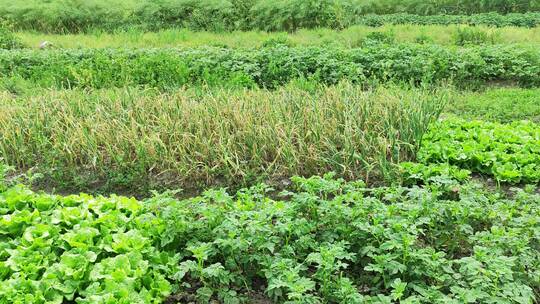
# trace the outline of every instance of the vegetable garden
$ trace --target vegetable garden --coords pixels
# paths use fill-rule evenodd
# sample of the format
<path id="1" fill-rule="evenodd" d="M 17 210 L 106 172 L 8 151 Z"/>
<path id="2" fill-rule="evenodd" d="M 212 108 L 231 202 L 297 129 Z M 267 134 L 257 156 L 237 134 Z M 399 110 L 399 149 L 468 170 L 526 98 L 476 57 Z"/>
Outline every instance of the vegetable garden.
<path id="1" fill-rule="evenodd" d="M 326 1 L 144 1 L 114 0 L 115 6 L 101 1 L 0 1 L 0 303 L 56 303 L 342 303 L 540 303 L 540 58 L 538 32 L 540 6 L 534 1 L 507 0 L 501 1 Z"/>

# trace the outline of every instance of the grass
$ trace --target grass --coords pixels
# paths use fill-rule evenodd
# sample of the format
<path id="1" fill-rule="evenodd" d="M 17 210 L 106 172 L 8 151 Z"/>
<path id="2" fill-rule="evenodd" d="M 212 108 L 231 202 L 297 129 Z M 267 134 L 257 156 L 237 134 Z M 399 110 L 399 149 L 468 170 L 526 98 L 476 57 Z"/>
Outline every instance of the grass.
<path id="1" fill-rule="evenodd" d="M 378 28 L 363 26 L 354 26 L 341 30 L 324 29 L 300 30 L 294 33 L 279 32 L 273 33 L 255 31 L 218 33 L 193 31 L 186 29 L 170 29 L 153 32 L 140 31 L 135 29 L 116 33 L 108 33 L 97 31 L 91 34 L 48 34 L 36 32 L 19 32 L 15 34 L 27 47 L 38 48 L 41 42 L 48 41 L 58 48 L 90 48 L 127 47 L 131 48 L 144 47 L 177 47 L 224 46 L 233 48 L 254 47 L 261 46 L 271 40 L 283 40 L 293 45 L 301 46 L 314 45 L 321 46 L 331 44 L 348 48 L 360 46 L 363 39 L 372 32 L 378 32 L 391 33 L 397 42 L 416 42 L 420 41 L 445 45 L 455 44 L 455 36 L 459 28 L 468 28 L 468 26 L 451 25 L 447 26 L 431 25 L 385 25 Z M 482 26 L 476 26 L 475 28 L 494 35 L 496 43 L 517 44 L 540 44 L 540 27 L 528 29 L 515 27 L 493 28 Z"/>
<path id="2" fill-rule="evenodd" d="M 446 112 L 466 118 L 479 119 L 508 123 L 517 120 L 531 120 L 535 122 L 540 122 L 540 89 L 496 88 L 495 88 L 482 92 L 461 92 L 461 94 L 457 94 L 455 99 L 447 107 Z"/>
<path id="3" fill-rule="evenodd" d="M 0 156 L 21 171 L 33 168 L 33 172 L 45 174 L 47 185 L 64 189 L 94 191 L 126 190 L 140 194 L 152 188 L 171 188 L 198 189 L 212 185 L 237 186 L 264 180 L 277 183 L 293 175 L 308 176 L 333 171 L 348 179 L 363 179 L 369 182 L 381 181 L 383 177 L 391 174 L 392 164 L 412 158 L 429 123 L 436 119 L 446 100 L 444 92 L 435 95 L 433 91 L 417 89 L 377 88 L 365 91 L 360 87 L 344 83 L 337 86 L 306 89 L 290 86 L 271 91 L 258 89 L 248 90 L 182 90 L 167 94 L 134 89 L 116 89 L 97 91 L 44 91 L 38 95 L 15 98 L 6 92 L 2 95 L 0 106 L 4 109 L 0 114 Z"/>

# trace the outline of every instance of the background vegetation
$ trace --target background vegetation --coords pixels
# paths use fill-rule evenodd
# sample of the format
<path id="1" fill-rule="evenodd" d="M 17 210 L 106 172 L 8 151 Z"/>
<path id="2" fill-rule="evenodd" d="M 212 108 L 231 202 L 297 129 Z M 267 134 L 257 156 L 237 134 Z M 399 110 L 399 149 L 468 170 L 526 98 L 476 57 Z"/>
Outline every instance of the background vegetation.
<path id="1" fill-rule="evenodd" d="M 110 1 L 98 0 L 83 1 L 79 0 L 55 0 L 51 1 L 29 0 L 1 0 L 0 5 L 0 18 L 11 23 L 17 28 L 61 33 L 86 31 L 97 28 L 108 30 L 136 27 L 152 30 L 173 27 L 185 27 L 197 30 L 211 30 L 215 31 L 256 29 L 292 31 L 301 28 L 323 27 L 342 28 L 355 24 L 367 23 L 375 25 L 387 22 L 398 23 L 403 21 L 416 23 L 417 17 L 363 17 L 368 14 L 409 13 L 420 15 L 457 14 L 467 15 L 475 13 L 498 12 L 502 14 L 517 12 L 531 12 L 540 10 L 540 4 L 535 0 L 489 0 L 484 1 L 470 0 L 441 0 L 435 1 L 413 0 L 402 1 L 392 0 L 377 1 L 367 0 L 223 0 L 146 0 L 142 1 L 128 0 L 114 0 Z M 523 26 L 533 26 L 538 23 L 539 16 L 530 14 L 526 16 L 511 16 L 507 18 L 494 15 L 483 16 L 479 18 L 460 17 L 459 23 L 510 23 Z M 444 23 L 456 23 L 456 18 L 438 17 Z"/>

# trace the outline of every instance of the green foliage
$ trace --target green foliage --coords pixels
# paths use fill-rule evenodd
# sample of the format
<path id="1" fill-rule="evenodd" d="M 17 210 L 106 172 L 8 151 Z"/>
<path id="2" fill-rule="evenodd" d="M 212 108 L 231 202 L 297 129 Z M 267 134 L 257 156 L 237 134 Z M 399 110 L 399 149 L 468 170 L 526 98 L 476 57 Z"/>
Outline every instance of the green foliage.
<path id="1" fill-rule="evenodd" d="M 422 15 L 451 14 L 463 14 L 467 15 L 476 13 L 497 12 L 503 14 L 518 12 L 524 12 L 537 11 L 540 9 L 540 5 L 537 1 L 523 0 L 435 0 L 431 1 L 419 0 L 369 0 L 365 1 L 359 1 L 362 5 L 364 12 L 381 14 L 402 13 L 412 13 Z"/>
<path id="2" fill-rule="evenodd" d="M 267 30 L 277 30 L 294 31 L 301 28 L 315 28 L 320 27 L 343 28 L 349 26 L 360 11 L 357 1 L 351 0 L 277 0 L 275 1 L 257 1 L 251 10 L 249 18 L 252 20 L 251 28 Z"/>
<path id="3" fill-rule="evenodd" d="M 85 195 L 63 197 L 34 193 L 21 185 L 0 192 L 0 303 L 61 303 L 69 301 L 80 303 L 155 303 L 172 292 L 170 280 L 175 272 L 178 256 L 157 250 L 159 231 L 156 227 L 161 221 L 152 214 L 145 212 L 142 202 L 122 197 L 96 198 Z"/>
<path id="4" fill-rule="evenodd" d="M 494 81 L 505 81 L 527 86 L 540 86 L 540 54 L 538 49 L 512 46 L 487 46 L 452 49 L 434 45 L 384 44 L 375 43 L 358 49 L 321 48 L 317 47 L 293 48 L 282 45 L 259 49 L 221 49 L 217 48 L 128 50 L 122 49 L 98 49 L 29 51 L 0 51 L 0 74 L 30 81 L 36 85 L 44 87 L 82 87 L 91 88 L 118 87 L 139 85 L 162 88 L 171 88 L 188 85 L 207 85 L 274 88 L 299 78 L 310 79 L 323 84 L 335 84 L 344 79 L 356 83 L 366 83 L 366 79 L 380 81 L 400 81 L 410 83 L 436 83 L 452 81 L 458 85 L 471 86 Z"/>
<path id="5" fill-rule="evenodd" d="M 53 0 L 49 1 L 31 0 L 0 0 L 0 19 L 11 23 L 18 29 L 34 30 L 59 33 L 90 32 L 96 30 L 115 31 L 135 28 L 149 30 L 184 27 L 196 30 L 227 31 L 252 29 L 266 30 L 293 31 L 302 28 L 330 27 L 339 29 L 356 24 L 363 24 L 377 26 L 384 24 L 481 24 L 500 26 L 516 26 L 533 27 L 540 22 L 540 14 L 533 12 L 540 10 L 539 1 L 519 0 L 484 1 L 470 0 L 451 0 L 439 1 L 409 0 L 405 1 L 389 0 L 266 0 L 123 0 Z"/>
<path id="6" fill-rule="evenodd" d="M 8 50 L 22 48 L 22 44 L 9 29 L 0 22 L 0 50 Z"/>
<path id="7" fill-rule="evenodd" d="M 262 43 L 262 47 L 265 48 L 269 48 L 281 46 L 285 46 L 292 47 L 294 46 L 292 42 L 285 36 L 279 36 L 281 37 L 271 38 L 266 40 Z"/>
<path id="8" fill-rule="evenodd" d="M 13 168 L 5 164 L 5 163 L 1 157 L 0 160 L 0 192 L 4 191 L 6 190 L 8 186 L 7 179 L 7 175 Z"/>
<path id="9" fill-rule="evenodd" d="M 506 123 L 518 120 L 530 120 L 537 123 L 540 123 L 540 89 L 534 89 L 497 88 L 499 89 L 491 89 L 485 92 L 473 92 L 458 94 L 448 106 L 445 110 L 453 114 L 464 118 L 468 118 Z"/>
<path id="10" fill-rule="evenodd" d="M 494 44 L 497 42 L 498 38 L 496 34 L 487 32 L 483 30 L 472 27 L 464 27 L 462 28 L 458 28 L 454 35 L 454 43 L 459 46 L 471 45 Z"/>
<path id="11" fill-rule="evenodd" d="M 20 185 L 0 192 L 0 303 L 59 303 L 70 301 L 81 303 L 161 303 L 174 289 L 174 300 L 181 302 L 199 302 L 244 303 L 256 292 L 262 291 L 274 303 L 390 303 L 398 300 L 403 303 L 461 303 L 466 302 L 535 303 L 539 289 L 540 249 L 539 245 L 540 196 L 528 190 L 516 190 L 510 198 L 484 191 L 472 184 L 457 184 L 451 189 L 434 185 L 428 189 L 395 187 L 367 188 L 362 181 L 346 182 L 329 174 L 323 177 L 293 178 L 293 189 L 282 193 L 284 200 L 273 200 L 268 193 L 273 190 L 264 185 L 258 185 L 230 195 L 224 190 L 208 190 L 200 196 L 182 200 L 173 199 L 168 192 L 142 202 L 122 197 L 56 196 L 34 193 Z"/>
<path id="12" fill-rule="evenodd" d="M 349 27 L 341 30 L 322 28 L 303 30 L 292 33 L 251 31 L 217 32 L 204 32 L 185 29 L 169 29 L 149 32 L 139 29 L 111 33 L 103 32 L 82 33 L 62 35 L 30 31 L 16 33 L 17 37 L 27 46 L 36 48 L 44 41 L 49 41 L 53 43 L 55 48 L 160 48 L 166 47 L 191 48 L 207 46 L 217 46 L 225 48 L 251 48 L 275 46 L 281 44 L 292 46 L 318 46 L 327 48 L 336 47 L 350 48 L 361 47 L 364 38 L 372 32 L 377 31 L 390 34 L 399 43 L 414 43 L 448 45 L 455 45 L 453 35 L 461 25 L 409 25 L 389 25 L 376 29 L 363 25 Z M 540 43 L 539 29 L 519 28 L 515 27 L 493 28 L 486 26 L 470 26 L 491 33 L 499 44 L 518 44 L 522 46 L 535 46 Z"/>
<path id="13" fill-rule="evenodd" d="M 422 33 L 415 37 L 414 41 L 415 43 L 424 44 L 432 43 L 434 42 L 433 38 L 424 33 Z"/>
<path id="14" fill-rule="evenodd" d="M 273 303 L 540 303 L 540 125 L 523 119 L 537 120 L 540 113 L 535 90 L 528 96 L 517 94 L 460 97 L 448 110 L 463 115 L 464 119 L 447 118 L 433 125 L 446 103 L 448 91 L 431 85 L 453 83 L 460 87 L 476 87 L 495 83 L 540 86 L 540 53 L 537 48 L 512 45 L 501 46 L 494 31 L 474 25 L 534 27 L 540 24 L 539 1 L 513 0 L 201 0 L 14 0 L 0 0 L 0 22 L 22 29 L 64 33 L 91 32 L 98 40 L 102 32 L 121 31 L 144 44 L 143 31 L 176 28 L 219 32 L 251 29 L 290 32 L 312 27 L 320 47 L 306 47 L 285 33 L 262 34 L 247 49 L 231 49 L 227 42 L 208 43 L 215 47 L 187 49 L 77 49 L 23 50 L 10 29 L 0 27 L 0 67 L 0 141 L 0 304 L 45 303 L 251 303 L 254 296 Z M 182 187 L 197 191 L 209 185 L 242 186 L 269 179 L 282 193 L 262 183 L 231 194 L 225 189 L 205 190 L 201 195 L 180 200 L 174 197 L 180 191 L 170 191 L 142 201 L 119 196 L 95 197 L 84 194 L 61 196 L 36 193 L 16 183 L 26 170 L 29 183 L 44 175 L 46 187 L 106 191 L 117 189 L 144 195 L 152 188 Z M 389 24 L 469 24 L 456 30 L 453 47 L 432 46 L 434 34 L 407 33 L 418 45 L 397 43 L 403 33 L 370 28 L 342 45 L 363 47 L 344 50 L 333 46 L 328 27 L 340 30 L 356 24 L 374 26 Z M 498 183 L 535 185 L 493 193 L 471 181 L 479 174 L 494 177 Z M 190 32 L 176 29 L 162 34 L 184 40 Z M 375 183 L 395 177 L 390 186 L 371 188 Z M 475 116 L 511 124 L 465 120 Z M 290 175 L 309 176 L 335 170 L 322 177 L 294 177 Z M 406 85 L 379 87 L 383 82 Z"/>
<path id="15" fill-rule="evenodd" d="M 390 24 L 394 24 L 437 25 L 484 25 L 494 27 L 504 27 L 508 26 L 534 28 L 540 23 L 540 13 L 532 12 L 521 14 L 512 13 L 508 14 L 501 14 L 493 12 L 476 14 L 453 15 L 439 14 L 426 16 L 422 15 L 403 13 L 376 15 L 367 15 L 360 17 L 352 23 L 373 26 L 380 26 Z"/>
<path id="16" fill-rule="evenodd" d="M 426 164 L 433 163 L 448 163 L 478 173 L 494 176 L 499 182 L 518 183 L 540 183 L 540 126 L 529 121 L 514 122 L 507 125 L 482 121 L 466 121 L 458 119 L 447 119 L 435 126 L 425 135 L 423 145 L 418 154 L 419 161 Z"/>
<path id="17" fill-rule="evenodd" d="M 443 182 L 450 182 L 451 184 L 462 183 L 470 180 L 471 171 L 446 164 L 427 164 L 408 162 L 399 163 L 400 170 L 402 175 L 402 185 L 410 186 L 415 185 L 422 185 Z"/>
<path id="18" fill-rule="evenodd" d="M 200 282 L 214 290 L 214 296 L 220 290 L 235 290 L 241 292 L 255 288 L 253 283 L 263 280 L 266 294 L 276 302 L 329 303 L 377 303 L 399 299 L 403 302 L 460 302 L 473 299 L 481 303 L 488 300 L 513 303 L 532 303 L 535 299 L 534 291 L 540 287 L 537 279 L 539 250 L 535 231 L 538 227 L 538 196 L 520 191 L 513 201 L 483 192 L 473 186 L 459 186 L 452 199 L 442 199 L 447 196 L 445 189 L 422 190 L 417 188 L 390 188 L 368 189 L 360 182 L 345 183 L 328 175 L 323 178 L 293 178 L 296 191 L 283 193 L 289 198 L 284 202 L 271 200 L 264 193 L 271 190 L 261 186 L 241 191 L 234 198 L 223 191 L 208 191 L 200 198 L 179 203 L 159 200 L 157 207 L 174 226 L 165 234 L 169 248 L 183 248 L 196 236 L 204 237 L 204 243 L 197 243 L 197 248 L 204 248 L 202 267 L 219 267 L 221 273 L 229 273 L 228 285 L 203 282 L 195 274 L 190 281 L 192 286 Z M 188 247 L 182 251 L 196 261 L 202 260 Z M 203 219 L 193 223 L 192 218 Z"/>
<path id="19" fill-rule="evenodd" d="M 366 44 L 375 44 L 380 43 L 387 44 L 391 44 L 395 42 L 395 34 L 392 32 L 382 32 L 376 31 L 368 34 L 364 39 L 363 43 Z"/>

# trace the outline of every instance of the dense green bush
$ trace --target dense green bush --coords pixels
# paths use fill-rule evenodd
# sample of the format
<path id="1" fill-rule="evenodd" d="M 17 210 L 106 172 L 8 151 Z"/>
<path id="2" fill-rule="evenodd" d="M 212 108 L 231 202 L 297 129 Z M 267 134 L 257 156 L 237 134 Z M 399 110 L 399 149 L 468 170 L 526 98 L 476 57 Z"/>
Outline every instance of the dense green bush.
<path id="1" fill-rule="evenodd" d="M 497 42 L 498 38 L 496 34 L 472 27 L 464 27 L 462 28 L 458 28 L 454 35 L 454 43 L 459 46 L 471 45 L 494 44 Z"/>
<path id="2" fill-rule="evenodd" d="M 358 1 L 350 0 L 308 0 L 279 0 L 275 1 L 257 1 L 253 8 L 250 10 L 250 14 L 247 18 L 251 20 L 249 26 L 254 29 L 273 30 L 280 30 L 293 31 L 302 28 L 331 27 L 332 28 L 343 28 L 352 24 L 355 19 L 360 16 L 361 8 L 358 4 Z"/>
<path id="3" fill-rule="evenodd" d="M 22 44 L 8 28 L 4 27 L 0 23 L 0 50 L 5 49 L 3 50 L 8 50 L 22 48 Z"/>
<path id="4" fill-rule="evenodd" d="M 540 54 L 538 50 L 511 46 L 486 46 L 455 49 L 432 45 L 369 44 L 359 49 L 333 49 L 313 47 L 305 48 L 292 48 L 282 45 L 259 49 L 220 49 L 216 48 L 127 50 L 109 49 L 54 50 L 38 51 L 31 50 L 11 51 L 0 51 L 0 78 L 20 78 L 41 86 L 74 87 L 91 87 L 95 88 L 143 85 L 163 88 L 197 84 L 242 86 L 249 87 L 257 86 L 271 88 L 287 83 L 294 79 L 303 78 L 326 84 L 334 84 L 344 79 L 361 84 L 367 79 L 382 81 L 426 82 L 431 83 L 454 80 L 457 85 L 473 85 L 493 81 L 509 81 L 525 86 L 540 86 Z"/>
<path id="5" fill-rule="evenodd" d="M 366 188 L 363 182 L 346 182 L 328 176 L 294 179 L 291 191 L 282 192 L 282 200 L 271 199 L 267 186 L 259 185 L 230 195 L 224 190 L 210 190 L 197 197 L 178 201 L 166 193 L 142 202 L 122 197 L 60 196 L 37 194 L 21 186 L 0 190 L 0 303 L 141 303 L 160 303 L 173 293 L 170 303 L 200 302 L 249 303 L 254 297 L 273 303 L 435 303 L 535 303 L 540 290 L 540 196 L 529 191 L 517 190 L 511 199 L 481 190 L 473 185 L 462 185 L 448 177 L 430 180 L 427 188 Z M 443 185 L 454 183 L 450 190 Z"/>
<path id="6" fill-rule="evenodd" d="M 392 32 L 380 32 L 376 31 L 368 34 L 366 36 L 362 41 L 362 43 L 365 47 L 365 45 L 382 43 L 383 44 L 391 44 L 395 42 L 395 34 Z"/>
<path id="7" fill-rule="evenodd" d="M 211 30 L 215 31 L 256 29 L 292 31 L 301 28 L 325 27 L 340 28 L 356 24 L 380 25 L 386 23 L 441 24 L 457 23 L 524 26 L 531 27 L 539 23 L 540 17 L 539 13 L 529 13 L 540 9 L 539 1 L 517 0 L 490 1 L 456 0 L 433 1 L 415 0 L 402 1 L 392 0 L 383 1 L 357 0 L 170 0 L 109 0 L 53 0 L 49 1 L 33 0 L 0 0 L 0 20 L 6 20 L 15 25 L 17 29 L 26 29 L 60 33 L 88 31 L 96 29 L 109 31 L 136 27 L 148 30 L 175 27 L 185 27 L 197 30 Z M 372 14 L 396 14 L 397 15 L 377 16 Z M 477 15 L 468 16 L 473 13 L 488 13 Z M 463 14 L 451 16 L 440 14 Z"/>

